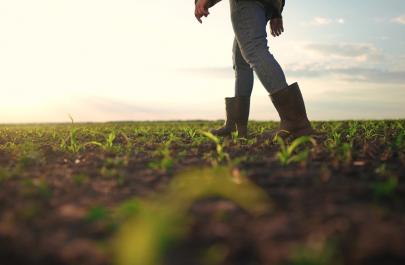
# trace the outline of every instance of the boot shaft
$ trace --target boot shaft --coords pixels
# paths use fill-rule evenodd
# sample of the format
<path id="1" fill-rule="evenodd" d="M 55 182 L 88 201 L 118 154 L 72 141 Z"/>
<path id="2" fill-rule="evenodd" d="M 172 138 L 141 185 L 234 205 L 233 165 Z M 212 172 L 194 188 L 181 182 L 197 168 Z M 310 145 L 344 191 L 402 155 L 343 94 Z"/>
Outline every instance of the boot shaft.
<path id="1" fill-rule="evenodd" d="M 249 117 L 250 111 L 250 97 L 244 96 L 246 97 L 236 97 L 235 109 L 237 114 L 236 119 L 238 121 L 247 123 Z"/>
<path id="2" fill-rule="evenodd" d="M 248 130 L 247 128 L 250 111 L 250 97 L 244 96 L 246 97 L 236 97 L 236 113 L 237 111 L 236 125 L 238 132 L 239 137 L 247 138 L 248 134 Z"/>
<path id="3" fill-rule="evenodd" d="M 307 116 L 305 105 L 300 89 L 297 83 L 295 83 L 269 96 L 271 99 L 279 115 L 281 120 L 280 125 L 280 130 L 286 130 L 292 133 L 297 133 L 302 131 L 305 133 L 312 131 L 311 125 Z"/>
<path id="4" fill-rule="evenodd" d="M 218 129 L 213 131 L 214 134 L 219 135 L 227 135 L 229 134 L 237 129 L 239 137 L 247 137 L 247 126 L 250 110 L 250 97 L 229 97 L 225 99 L 226 111 L 226 119 L 225 123 L 222 127 Z"/>
<path id="5" fill-rule="evenodd" d="M 270 95 L 271 100 L 279 114 L 281 121 L 295 121 L 303 119 L 307 120 L 307 117 L 305 105 L 302 94 L 298 85 L 298 83 L 294 83 L 275 93 Z"/>

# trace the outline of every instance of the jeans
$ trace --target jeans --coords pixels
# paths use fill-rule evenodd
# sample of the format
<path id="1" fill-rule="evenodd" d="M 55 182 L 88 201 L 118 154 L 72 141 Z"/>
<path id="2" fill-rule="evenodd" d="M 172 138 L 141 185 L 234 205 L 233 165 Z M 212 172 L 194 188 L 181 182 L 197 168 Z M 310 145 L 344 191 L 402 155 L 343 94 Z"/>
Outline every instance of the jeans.
<path id="1" fill-rule="evenodd" d="M 263 85 L 270 95 L 283 89 L 288 85 L 283 71 L 281 67 L 269 50 L 267 42 L 267 35 L 266 30 L 267 24 L 270 18 L 263 4 L 258 1 L 246 1 L 230 0 L 231 15 L 231 19 L 235 37 L 233 45 L 233 68 L 235 72 L 235 96 L 250 96 L 252 92 L 254 79 L 253 70 Z"/>

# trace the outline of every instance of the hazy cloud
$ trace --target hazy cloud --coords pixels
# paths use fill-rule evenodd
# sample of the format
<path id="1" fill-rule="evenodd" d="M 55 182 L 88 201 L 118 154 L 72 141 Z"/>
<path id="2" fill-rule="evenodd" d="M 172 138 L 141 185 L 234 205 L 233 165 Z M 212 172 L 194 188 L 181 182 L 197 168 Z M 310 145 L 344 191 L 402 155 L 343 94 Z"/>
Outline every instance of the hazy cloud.
<path id="1" fill-rule="evenodd" d="M 335 21 L 337 21 L 337 23 L 341 24 L 345 24 L 345 20 L 343 18 L 339 18 Z"/>
<path id="2" fill-rule="evenodd" d="M 288 75 L 299 77 L 315 78 L 318 77 L 329 77 L 333 80 L 374 83 L 379 84 L 405 84 L 405 69 L 400 67 L 400 64 L 395 64 L 403 60 L 399 57 L 395 58 L 389 58 L 378 49 L 375 45 L 368 43 L 312 43 L 302 45 L 297 51 L 297 57 L 301 60 L 289 63 L 283 68 Z M 201 76 L 207 76 L 207 78 L 234 78 L 232 67 L 207 67 L 203 68 L 183 69 L 186 73 Z"/>
<path id="3" fill-rule="evenodd" d="M 359 82 L 379 83 L 388 84 L 405 84 L 405 71 L 396 71 L 380 69 L 368 68 L 357 67 L 345 68 L 319 68 L 321 67 L 314 68 L 309 66 L 307 67 L 303 67 L 300 69 L 292 69 L 288 67 L 286 72 L 290 75 L 298 77 L 321 77 L 332 76 L 336 79 L 348 81 Z"/>
<path id="4" fill-rule="evenodd" d="M 377 59 L 381 58 L 381 52 L 372 44 L 350 43 L 328 43 L 324 44 L 320 43 L 311 43 L 313 44 L 308 44 L 305 48 L 309 50 L 313 51 L 325 56 L 333 56 L 351 58 L 356 58 L 360 60 Z"/>
<path id="5" fill-rule="evenodd" d="M 405 25 L 405 14 L 402 15 L 394 18 L 391 20 L 391 21 L 398 24 Z"/>
<path id="6" fill-rule="evenodd" d="M 405 71 L 397 71 L 374 68 L 358 67 L 335 68 L 319 64 L 309 64 L 297 66 L 296 63 L 292 65 L 287 65 L 284 70 L 289 75 L 297 77 L 304 77 L 311 78 L 331 76 L 335 79 L 339 80 L 359 82 L 364 82 L 394 84 L 405 84 Z M 201 76 L 206 76 L 210 78 L 233 78 L 233 69 L 226 67 L 214 67 L 210 68 L 197 68 L 186 70 L 190 73 Z"/>
<path id="7" fill-rule="evenodd" d="M 324 17 L 314 17 L 310 22 L 309 24 L 315 26 L 323 26 L 333 24 L 344 24 L 345 22 L 346 21 L 342 18 L 336 18 L 336 19 Z"/>

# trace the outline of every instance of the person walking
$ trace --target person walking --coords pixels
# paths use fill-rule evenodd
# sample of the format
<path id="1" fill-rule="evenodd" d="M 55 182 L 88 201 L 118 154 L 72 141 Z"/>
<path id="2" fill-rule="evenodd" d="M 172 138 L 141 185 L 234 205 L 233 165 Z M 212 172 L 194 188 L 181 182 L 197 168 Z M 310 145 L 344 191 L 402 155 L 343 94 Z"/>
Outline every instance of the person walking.
<path id="1" fill-rule="evenodd" d="M 298 83 L 288 85 L 282 68 L 269 50 L 266 29 L 269 20 L 271 36 L 275 37 L 280 36 L 284 31 L 282 13 L 286 0 L 230 0 L 230 9 L 232 25 L 235 36 L 233 44 L 233 68 L 235 72 L 235 96 L 225 98 L 226 120 L 223 126 L 211 131 L 216 136 L 229 136 L 233 132 L 237 131 L 239 137 L 248 138 L 248 123 L 250 108 L 250 99 L 253 87 L 254 71 L 265 88 L 280 117 L 280 126 L 269 134 L 272 139 L 276 134 L 283 138 L 291 136 L 295 138 L 304 135 L 312 135 L 314 131 L 307 116 L 304 101 Z M 206 17 L 210 14 L 209 9 L 222 0 L 195 0 L 195 17 L 202 24 L 202 17 Z"/>

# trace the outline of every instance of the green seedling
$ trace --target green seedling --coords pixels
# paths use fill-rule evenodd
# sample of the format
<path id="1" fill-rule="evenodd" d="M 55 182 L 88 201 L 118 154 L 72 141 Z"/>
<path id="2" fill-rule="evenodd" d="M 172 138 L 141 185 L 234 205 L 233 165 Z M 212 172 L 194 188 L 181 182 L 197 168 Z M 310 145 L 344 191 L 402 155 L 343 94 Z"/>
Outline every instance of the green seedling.
<path id="1" fill-rule="evenodd" d="M 215 164 L 221 163 L 225 161 L 226 162 L 230 162 L 230 157 L 228 153 L 227 153 L 223 150 L 223 146 L 221 143 L 220 138 L 214 135 L 210 132 L 205 131 L 199 132 L 210 140 L 215 143 L 216 147 L 216 152 L 217 156 L 215 161 L 214 159 Z"/>
<path id="2" fill-rule="evenodd" d="M 127 153 L 131 152 L 132 147 L 131 140 L 126 133 L 122 132 L 121 133 L 121 134 L 125 141 L 125 149 Z"/>
<path id="3" fill-rule="evenodd" d="M 138 199 L 130 199 L 130 200 L 122 202 L 115 210 L 113 214 L 113 217 L 114 221 L 120 223 L 124 221 L 128 220 L 128 218 L 132 217 L 138 213 L 139 213 L 140 207 L 140 203 Z"/>
<path id="4" fill-rule="evenodd" d="M 353 147 L 352 143 L 342 143 L 339 147 L 338 152 L 340 159 L 347 163 L 351 162 L 352 158 L 352 147 Z"/>
<path id="5" fill-rule="evenodd" d="M 326 138 L 325 144 L 329 151 L 331 151 L 339 147 L 342 142 L 341 135 L 339 132 L 335 131 L 334 131 L 327 136 L 329 136 L 327 140 Z"/>
<path id="6" fill-rule="evenodd" d="M 116 135 L 115 131 L 111 131 L 113 132 L 110 132 L 106 138 L 105 149 L 112 149 L 114 140 L 115 140 L 116 136 Z"/>
<path id="7" fill-rule="evenodd" d="M 184 132 L 186 133 L 187 137 L 191 139 L 192 140 L 194 139 L 197 134 L 197 131 L 195 129 L 191 128 L 184 128 Z"/>
<path id="8" fill-rule="evenodd" d="M 69 136 L 67 139 L 63 138 L 62 138 L 60 143 L 60 147 L 62 150 L 66 150 L 72 153 L 77 153 L 85 146 L 81 144 L 80 144 L 78 140 L 78 128 L 76 128 L 74 122 L 73 117 L 69 115 L 69 117 L 71 121 L 71 126 L 69 132 Z"/>
<path id="9" fill-rule="evenodd" d="M 392 196 L 395 192 L 399 184 L 398 178 L 392 171 L 388 169 L 386 164 L 382 164 L 377 168 L 375 169 L 375 173 L 380 176 L 384 178 L 385 178 L 385 180 L 375 183 L 372 187 L 374 195 L 377 198 L 384 198 Z"/>
<path id="10" fill-rule="evenodd" d="M 366 122 L 360 126 L 363 132 L 363 133 L 364 140 L 368 140 L 367 141 L 374 139 L 377 136 L 381 136 L 381 134 L 378 134 L 374 124 L 369 122 Z"/>
<path id="11" fill-rule="evenodd" d="M 157 162 L 153 162 L 149 163 L 149 167 L 153 168 L 151 169 L 156 169 L 161 170 L 165 172 L 169 172 L 173 169 L 174 163 L 175 162 L 171 155 L 170 146 L 173 138 L 171 135 L 168 140 L 163 143 L 163 147 L 159 150 L 157 152 L 162 158 L 161 160 Z"/>
<path id="12" fill-rule="evenodd" d="M 395 139 L 393 143 L 393 148 L 394 148 L 399 151 L 405 152 L 405 131 L 399 131 L 395 138 Z"/>
<path id="13" fill-rule="evenodd" d="M 294 162 L 301 162 L 307 159 L 309 153 L 309 149 L 305 149 L 305 150 L 299 152 L 297 151 L 299 147 L 300 146 L 304 144 L 309 142 L 313 144 L 314 145 L 316 145 L 316 141 L 311 137 L 307 136 L 302 136 L 298 138 L 297 138 L 289 145 L 286 144 L 282 138 L 278 135 L 276 135 L 275 138 L 280 147 L 280 149 L 277 153 L 276 156 L 281 164 L 284 166 L 288 165 Z"/>
<path id="14" fill-rule="evenodd" d="M 231 132 L 231 138 L 233 143 L 236 144 L 238 140 L 239 136 L 239 134 L 237 130 L 233 132 Z"/>
<path id="15" fill-rule="evenodd" d="M 244 209 L 249 213 L 255 216 L 260 216 L 270 210 L 270 202 L 265 192 L 251 183 L 243 176 L 239 176 L 237 182 L 231 172 L 230 168 L 211 168 L 213 169 L 192 170 L 174 178 L 167 189 L 167 190 L 153 198 L 140 202 L 139 211 L 135 216 L 122 225 L 116 236 L 114 243 L 114 248 L 116 252 L 116 265 L 152 265 L 161 264 L 165 251 L 173 244 L 185 237 L 191 225 L 191 220 L 188 214 L 189 210 L 193 203 L 204 198 L 217 197 L 221 197 L 230 200 Z"/>
<path id="16" fill-rule="evenodd" d="M 359 125 L 357 121 L 351 121 L 347 130 L 346 131 L 346 136 L 347 140 L 352 141 L 356 135 L 358 131 Z"/>
<path id="17" fill-rule="evenodd" d="M 110 210 L 102 206 L 96 206 L 88 210 L 85 219 L 87 220 L 85 221 L 91 222 L 102 221 L 110 218 Z"/>
<path id="18" fill-rule="evenodd" d="M 91 141 L 85 144 L 86 145 L 95 145 L 100 147 L 104 150 L 112 150 L 114 145 L 114 140 L 116 139 L 116 135 L 115 131 L 111 131 L 105 138 L 105 142 L 103 143 L 96 141 Z"/>
<path id="19" fill-rule="evenodd" d="M 107 178 L 115 178 L 117 182 L 118 185 L 122 185 L 125 182 L 124 173 L 122 169 L 123 167 L 127 166 L 128 162 L 128 158 L 126 157 L 116 157 L 114 158 L 107 158 L 105 161 L 104 165 L 101 167 L 100 172 L 101 176 Z"/>
<path id="20" fill-rule="evenodd" d="M 394 176 L 389 176 L 388 179 L 382 182 L 377 183 L 373 185 L 373 191 L 374 195 L 378 198 L 384 198 L 392 196 L 395 192 L 398 186 L 398 178 Z"/>

